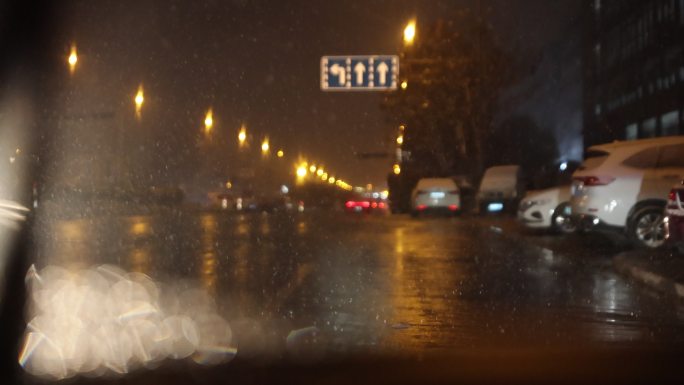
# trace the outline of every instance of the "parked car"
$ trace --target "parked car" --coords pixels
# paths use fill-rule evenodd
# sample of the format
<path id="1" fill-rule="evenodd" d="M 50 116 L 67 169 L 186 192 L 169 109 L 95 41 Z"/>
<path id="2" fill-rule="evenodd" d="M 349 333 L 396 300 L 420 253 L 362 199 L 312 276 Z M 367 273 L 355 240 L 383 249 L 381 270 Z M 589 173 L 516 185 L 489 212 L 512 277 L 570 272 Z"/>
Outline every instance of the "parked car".
<path id="1" fill-rule="evenodd" d="M 488 213 L 504 211 L 506 210 L 513 211 L 524 192 L 524 184 L 522 180 L 520 167 L 517 165 L 501 165 L 488 168 L 485 172 L 480 184 L 477 196 L 477 202 L 481 213 Z"/>
<path id="2" fill-rule="evenodd" d="M 461 207 L 460 192 L 454 180 L 449 178 L 424 178 L 419 180 L 412 192 L 412 215 L 416 216 L 421 213 L 438 211 L 452 213 L 458 213 Z"/>
<path id="3" fill-rule="evenodd" d="M 674 247 L 682 254 L 684 254 L 684 180 L 679 184 L 674 186 L 670 191 L 666 208 L 665 229 L 666 234 L 665 237 L 668 244 Z"/>
<path id="4" fill-rule="evenodd" d="M 557 232 L 564 233 L 571 233 L 575 231 L 576 227 L 573 220 L 571 220 L 570 193 L 570 185 L 564 185 L 541 190 L 529 191 L 521 201 L 519 205 L 517 217 L 519 221 L 529 228 L 540 229 L 550 229 Z"/>
<path id="5" fill-rule="evenodd" d="M 573 175 L 572 195 L 571 200 L 573 215 L 584 229 L 608 228 L 626 232 L 627 236 L 637 245 L 652 248 L 663 246 L 665 238 L 665 231 L 663 221 L 668 192 L 675 183 L 684 178 L 684 136 L 674 136 L 605 144 L 590 147 L 586 152 L 585 160 L 582 165 Z"/>

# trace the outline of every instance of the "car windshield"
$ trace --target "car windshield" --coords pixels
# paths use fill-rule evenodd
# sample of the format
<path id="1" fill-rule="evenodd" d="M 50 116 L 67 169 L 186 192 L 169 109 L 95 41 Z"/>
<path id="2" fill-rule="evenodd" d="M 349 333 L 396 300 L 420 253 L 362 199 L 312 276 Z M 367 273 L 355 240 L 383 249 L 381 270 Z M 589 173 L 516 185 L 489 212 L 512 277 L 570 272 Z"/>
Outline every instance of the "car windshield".
<path id="1" fill-rule="evenodd" d="M 338 2 L 307 0 L 63 0 L 0 0 L 0 377 L 3 383 L 88 382 L 268 383 L 389 382 L 459 383 L 464 377 L 498 383 L 503 378 L 561 380 L 565 361 L 581 367 L 600 355 L 622 354 L 635 375 L 646 371 L 642 355 L 654 349 L 681 358 L 684 351 L 683 263 L 684 223 L 680 211 L 666 211 L 670 191 L 684 179 L 684 39 L 684 0 L 554 0 L 349 0 Z M 625 167 L 626 149 L 660 142 L 658 151 Z M 614 379 L 621 371 L 605 370 L 598 378 Z"/>

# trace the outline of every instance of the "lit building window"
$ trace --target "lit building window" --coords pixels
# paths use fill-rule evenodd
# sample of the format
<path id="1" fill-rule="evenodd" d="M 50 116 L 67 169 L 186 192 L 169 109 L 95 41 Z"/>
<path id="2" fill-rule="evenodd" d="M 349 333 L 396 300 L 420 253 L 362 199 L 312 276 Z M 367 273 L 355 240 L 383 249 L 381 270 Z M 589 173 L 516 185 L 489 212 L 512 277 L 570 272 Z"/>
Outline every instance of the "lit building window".
<path id="1" fill-rule="evenodd" d="M 656 118 L 654 117 L 644 121 L 642 124 L 641 131 L 641 136 L 646 138 L 653 137 L 655 136 L 656 126 Z"/>
<path id="2" fill-rule="evenodd" d="M 679 110 L 675 110 L 664 114 L 660 117 L 660 121 L 662 133 L 662 136 L 676 135 L 678 130 L 679 122 Z"/>
<path id="3" fill-rule="evenodd" d="M 628 140 L 636 140 L 638 137 L 638 125 L 635 123 L 634 123 L 627 125 L 625 128 L 625 139 Z"/>

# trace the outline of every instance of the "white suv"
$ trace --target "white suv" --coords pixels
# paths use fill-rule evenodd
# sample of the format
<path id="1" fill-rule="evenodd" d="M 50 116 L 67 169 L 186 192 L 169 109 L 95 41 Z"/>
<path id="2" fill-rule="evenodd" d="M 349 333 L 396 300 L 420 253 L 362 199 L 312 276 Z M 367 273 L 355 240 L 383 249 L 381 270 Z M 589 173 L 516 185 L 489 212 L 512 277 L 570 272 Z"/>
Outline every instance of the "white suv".
<path id="1" fill-rule="evenodd" d="M 590 147 L 586 152 L 584 164 L 573 174 L 573 179 L 571 203 L 573 216 L 585 230 L 599 226 L 616 228 L 624 231 L 637 245 L 653 248 L 661 246 L 664 242 L 663 212 L 671 186 L 684 177 L 684 136 L 674 136 L 605 144 Z"/>

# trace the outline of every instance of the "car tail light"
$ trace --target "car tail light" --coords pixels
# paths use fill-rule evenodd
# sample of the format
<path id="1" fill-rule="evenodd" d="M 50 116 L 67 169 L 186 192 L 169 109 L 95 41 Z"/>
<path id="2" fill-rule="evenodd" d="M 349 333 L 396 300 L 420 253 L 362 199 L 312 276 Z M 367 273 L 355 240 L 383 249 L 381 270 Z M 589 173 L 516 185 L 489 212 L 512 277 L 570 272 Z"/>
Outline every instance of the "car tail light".
<path id="1" fill-rule="evenodd" d="M 422 205 L 418 205 L 417 208 L 417 209 L 421 211 L 426 209 L 427 207 L 427 205 L 421 204 Z"/>
<path id="2" fill-rule="evenodd" d="M 582 177 L 576 177 L 572 178 L 581 182 L 586 186 L 594 186 L 607 185 L 613 182 L 615 179 L 614 177 L 600 176 L 584 176 Z"/>
<path id="3" fill-rule="evenodd" d="M 672 189 L 669 194 L 668 196 L 668 200 L 667 205 L 669 207 L 675 208 L 676 207 L 683 202 L 684 202 L 684 190 L 678 189 Z"/>
<path id="4" fill-rule="evenodd" d="M 380 202 L 378 205 L 378 208 L 383 209 L 387 206 L 385 204 L 384 202 Z"/>
<path id="5" fill-rule="evenodd" d="M 458 210 L 458 206 L 456 205 L 449 205 L 448 208 L 450 211 L 454 211 Z"/>
<path id="6" fill-rule="evenodd" d="M 363 201 L 359 202 L 361 207 L 365 208 L 369 208 L 370 206 L 370 202 L 368 201 Z"/>
<path id="7" fill-rule="evenodd" d="M 372 202 L 371 205 L 372 208 L 377 208 L 378 206 L 377 202 Z"/>
<path id="8" fill-rule="evenodd" d="M 352 208 L 355 204 L 355 202 L 351 201 L 347 201 L 345 204 L 346 207 L 348 208 Z"/>

